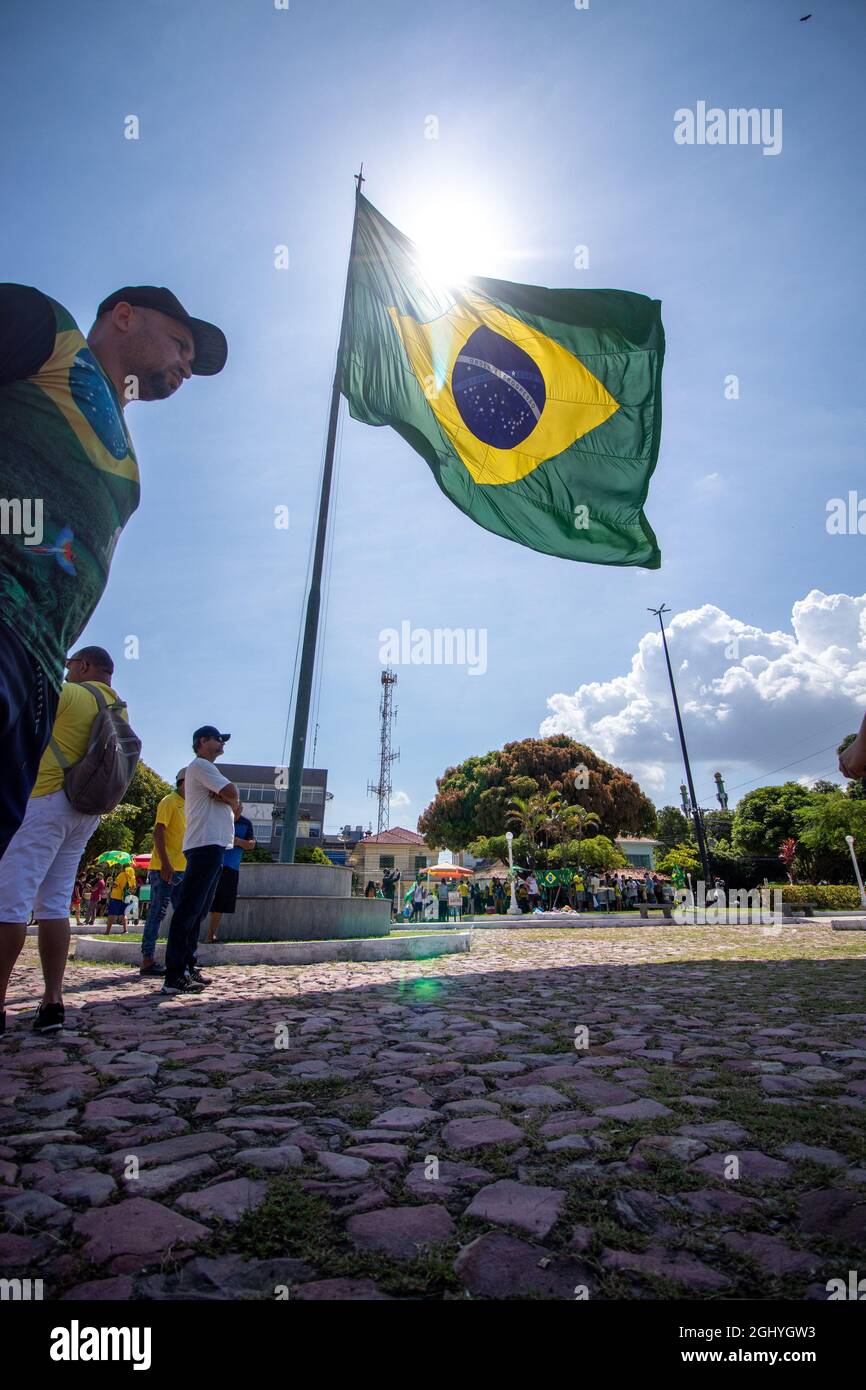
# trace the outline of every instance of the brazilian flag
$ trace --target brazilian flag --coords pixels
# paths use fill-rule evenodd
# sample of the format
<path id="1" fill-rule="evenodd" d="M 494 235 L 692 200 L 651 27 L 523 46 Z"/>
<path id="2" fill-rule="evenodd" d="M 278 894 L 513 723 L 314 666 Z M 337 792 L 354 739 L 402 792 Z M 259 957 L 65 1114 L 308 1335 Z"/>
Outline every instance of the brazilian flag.
<path id="1" fill-rule="evenodd" d="M 363 423 L 392 426 L 428 463 L 442 491 L 481 527 L 536 550 L 576 561 L 657 568 L 661 564 L 657 540 L 642 510 L 659 451 L 664 337 L 659 302 L 625 290 L 555 290 L 476 277 L 449 286 L 434 281 L 422 268 L 418 249 L 359 193 L 347 298 L 341 386 L 353 417 Z"/>

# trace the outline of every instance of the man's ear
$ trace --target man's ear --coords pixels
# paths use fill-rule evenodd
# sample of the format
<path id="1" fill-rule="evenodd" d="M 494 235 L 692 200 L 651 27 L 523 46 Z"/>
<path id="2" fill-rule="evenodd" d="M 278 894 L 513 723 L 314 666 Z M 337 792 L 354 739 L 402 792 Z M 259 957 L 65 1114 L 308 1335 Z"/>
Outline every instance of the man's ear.
<path id="1" fill-rule="evenodd" d="M 130 330 L 135 311 L 133 306 L 121 300 L 111 311 L 111 319 L 114 326 L 121 332 L 126 333 Z"/>

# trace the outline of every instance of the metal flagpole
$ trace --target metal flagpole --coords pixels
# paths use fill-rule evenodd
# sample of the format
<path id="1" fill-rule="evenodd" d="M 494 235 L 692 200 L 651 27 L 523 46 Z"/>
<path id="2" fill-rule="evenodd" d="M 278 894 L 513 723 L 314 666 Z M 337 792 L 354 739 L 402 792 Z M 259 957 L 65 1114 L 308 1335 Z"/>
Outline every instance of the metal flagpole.
<path id="1" fill-rule="evenodd" d="M 696 837 L 707 891 L 710 886 L 710 875 L 709 862 L 700 810 L 697 801 L 678 702 L 662 617 L 663 613 L 672 611 L 664 604 L 658 609 L 648 608 L 659 620 L 675 713 L 691 802 Z"/>
<path id="2" fill-rule="evenodd" d="M 363 181 L 363 164 L 355 177 L 356 187 L 355 211 L 343 303 L 337 360 L 331 398 L 326 449 L 320 497 L 311 581 L 308 595 L 290 754 L 290 758 L 279 860 L 283 863 L 294 863 L 297 834 L 298 809 L 300 801 L 318 631 L 321 596 L 321 582 L 324 558 L 340 397 L 341 372 L 347 329 L 348 294 L 356 242 L 358 201 Z"/>

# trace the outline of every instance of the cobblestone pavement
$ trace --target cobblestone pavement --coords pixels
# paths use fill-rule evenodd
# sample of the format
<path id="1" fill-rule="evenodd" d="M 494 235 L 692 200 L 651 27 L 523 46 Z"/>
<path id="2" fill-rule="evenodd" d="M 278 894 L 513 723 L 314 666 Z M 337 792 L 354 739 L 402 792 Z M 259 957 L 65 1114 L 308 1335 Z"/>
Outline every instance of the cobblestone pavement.
<path id="1" fill-rule="evenodd" d="M 866 935 L 836 934 L 819 921 L 780 927 L 677 928 L 475 933 L 472 953 L 423 962 L 214 969 L 209 989 L 194 998 L 168 999 L 128 968 L 70 963 L 66 996 L 68 1033 L 44 1040 L 28 1030 L 41 982 L 32 945 L 14 975 L 0 1082 L 0 1276 L 42 1277 L 46 1298 L 126 1299 L 331 1298 L 827 1298 L 827 1281 L 862 1267 L 866 1222 Z"/>

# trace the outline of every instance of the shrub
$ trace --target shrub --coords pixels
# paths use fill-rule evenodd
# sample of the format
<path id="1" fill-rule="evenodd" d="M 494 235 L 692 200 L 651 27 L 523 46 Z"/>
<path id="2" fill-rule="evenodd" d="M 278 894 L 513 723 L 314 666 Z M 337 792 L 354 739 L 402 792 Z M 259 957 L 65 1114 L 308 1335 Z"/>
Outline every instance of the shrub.
<path id="1" fill-rule="evenodd" d="M 306 844 L 296 844 L 294 859 L 294 863 L 307 863 L 324 864 L 333 867 L 333 862 L 329 859 L 320 846 L 313 846 Z"/>
<path id="2" fill-rule="evenodd" d="M 837 885 L 791 884 L 785 883 L 782 887 L 783 901 L 794 903 L 812 902 L 820 909 L 836 910 L 855 909 L 861 906 L 859 891 L 856 885 Z"/>

